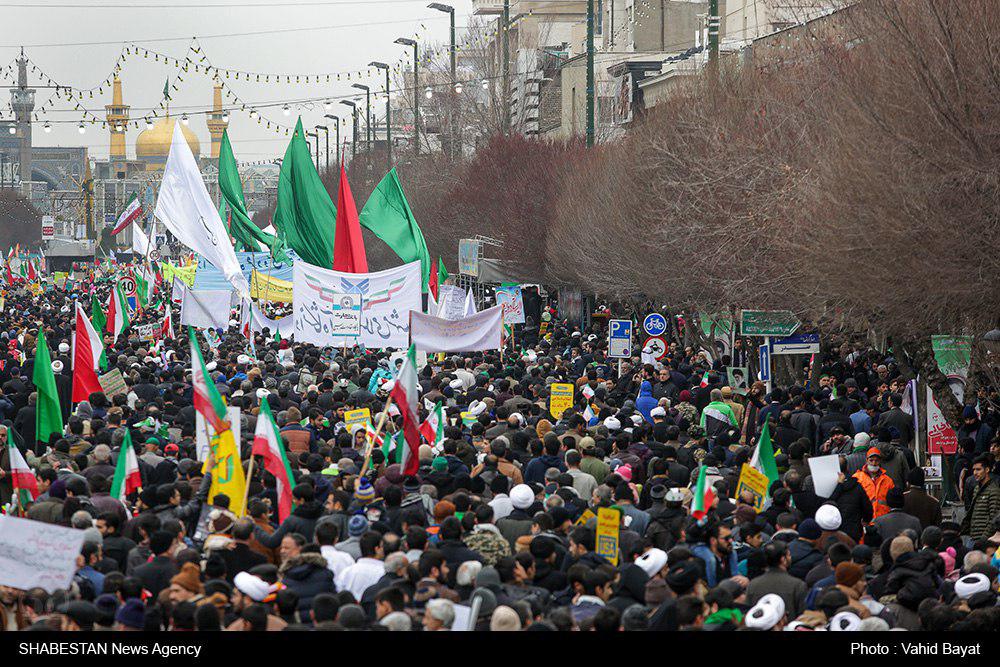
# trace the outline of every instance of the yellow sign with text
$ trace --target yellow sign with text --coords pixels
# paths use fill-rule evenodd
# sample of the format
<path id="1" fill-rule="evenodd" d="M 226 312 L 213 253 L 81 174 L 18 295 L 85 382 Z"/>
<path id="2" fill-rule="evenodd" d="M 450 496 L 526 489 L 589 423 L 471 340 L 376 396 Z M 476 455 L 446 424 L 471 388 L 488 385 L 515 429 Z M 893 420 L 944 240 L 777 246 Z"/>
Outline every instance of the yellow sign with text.
<path id="1" fill-rule="evenodd" d="M 550 387 L 550 392 L 549 411 L 554 418 L 560 419 L 565 411 L 572 408 L 574 396 L 574 385 L 569 383 L 553 383 Z"/>
<path id="2" fill-rule="evenodd" d="M 739 498 L 743 491 L 748 491 L 754 495 L 754 507 L 757 512 L 763 511 L 768 492 L 769 480 L 764 474 L 747 464 L 743 464 L 742 467 L 736 490 L 736 497 Z"/>
<path id="3" fill-rule="evenodd" d="M 598 508 L 598 518 L 596 536 L 596 553 L 605 558 L 613 565 L 617 566 L 619 558 L 619 540 L 620 512 L 616 508 Z"/>
<path id="4" fill-rule="evenodd" d="M 267 301 L 286 303 L 291 303 L 293 300 L 293 283 L 289 281 L 278 279 L 254 270 L 251 276 L 251 297 Z"/>
<path id="5" fill-rule="evenodd" d="M 351 432 L 352 428 L 355 424 L 359 424 L 363 425 L 371 421 L 371 412 L 369 408 L 363 408 L 361 409 L 346 411 L 344 414 L 345 426 L 348 432 Z"/>

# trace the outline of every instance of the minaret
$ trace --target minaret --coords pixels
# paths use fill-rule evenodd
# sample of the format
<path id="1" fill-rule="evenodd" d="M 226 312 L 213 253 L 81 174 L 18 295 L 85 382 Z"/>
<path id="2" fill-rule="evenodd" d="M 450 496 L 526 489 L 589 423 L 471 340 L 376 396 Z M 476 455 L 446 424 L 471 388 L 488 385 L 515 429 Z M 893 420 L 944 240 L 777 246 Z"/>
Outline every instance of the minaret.
<path id="1" fill-rule="evenodd" d="M 213 112 L 207 116 L 207 124 L 211 137 L 211 158 L 216 161 L 219 156 L 222 136 L 228 125 L 228 120 L 224 120 L 223 116 L 222 101 L 222 88 L 219 84 L 214 87 L 213 108 Z"/>
<path id="2" fill-rule="evenodd" d="M 129 117 L 129 106 L 123 104 L 122 88 L 120 80 L 116 75 L 113 81 L 113 96 L 112 103 L 106 106 L 106 119 L 110 135 L 110 148 L 109 157 L 112 162 L 125 161 L 127 157 L 126 150 L 126 130 Z"/>
<path id="3" fill-rule="evenodd" d="M 22 185 L 22 191 L 26 194 L 30 193 L 29 184 L 32 179 L 32 138 L 31 115 L 35 105 L 35 89 L 27 88 L 27 60 L 22 49 L 21 54 L 17 61 L 18 67 L 18 86 L 11 90 L 11 106 L 14 113 L 17 125 L 17 133 L 19 141 L 19 172 Z"/>

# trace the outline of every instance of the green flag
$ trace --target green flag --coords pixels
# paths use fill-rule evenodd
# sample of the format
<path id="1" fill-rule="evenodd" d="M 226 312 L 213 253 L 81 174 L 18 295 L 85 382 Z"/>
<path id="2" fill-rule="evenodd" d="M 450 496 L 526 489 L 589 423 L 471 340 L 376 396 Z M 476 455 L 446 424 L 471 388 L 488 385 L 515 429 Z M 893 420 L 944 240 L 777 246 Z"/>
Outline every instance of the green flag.
<path id="1" fill-rule="evenodd" d="M 423 291 L 427 292 L 431 261 L 424 237 L 406 199 L 395 169 L 393 167 L 383 178 L 368 199 L 360 214 L 360 225 L 369 230 L 386 243 L 400 258 L 405 264 L 419 260 L 421 264 L 422 286 Z"/>
<path id="2" fill-rule="evenodd" d="M 440 285 L 445 284 L 445 281 L 451 276 L 446 269 L 442 258 L 439 255 L 438 264 L 438 284 Z"/>
<path id="3" fill-rule="evenodd" d="M 164 98 L 169 100 L 170 99 L 169 88 L 169 77 L 165 78 L 165 82 L 163 90 L 163 96 Z"/>
<path id="4" fill-rule="evenodd" d="M 767 477 L 771 484 L 779 478 L 769 427 L 769 420 L 765 420 L 757 445 L 756 449 L 749 463 L 749 465 Z"/>
<path id="5" fill-rule="evenodd" d="M 247 251 L 255 252 L 261 250 L 261 244 L 268 246 L 275 261 L 280 262 L 288 262 L 284 246 L 278 237 L 264 232 L 249 218 L 246 207 L 242 183 L 239 176 L 236 160 L 228 136 L 228 132 L 224 131 L 221 141 L 218 166 L 219 170 L 218 182 L 222 200 L 220 211 L 223 221 L 228 219 L 223 213 L 223 207 L 228 205 L 230 215 L 228 229 L 236 242 L 237 248 L 243 247 Z"/>
<path id="6" fill-rule="evenodd" d="M 305 139 L 300 118 L 284 156 L 279 175 L 277 204 L 273 219 L 273 224 L 285 241 L 305 262 L 327 269 L 333 268 L 334 240 L 336 225 L 336 208 L 318 174 Z"/>
<path id="7" fill-rule="evenodd" d="M 106 326 L 106 319 L 103 308 L 96 294 L 93 294 L 91 301 L 91 321 L 96 331 L 103 336 Z M 107 361 L 106 351 L 102 348 L 101 356 L 99 362 L 99 366 L 102 371 L 107 369 L 108 362 Z"/>
<path id="8" fill-rule="evenodd" d="M 40 327 L 37 341 L 32 379 L 37 391 L 36 415 L 35 424 L 37 441 L 48 443 L 52 434 L 62 435 L 63 427 L 60 404 L 51 363 L 50 353 L 44 336 L 44 332 Z"/>

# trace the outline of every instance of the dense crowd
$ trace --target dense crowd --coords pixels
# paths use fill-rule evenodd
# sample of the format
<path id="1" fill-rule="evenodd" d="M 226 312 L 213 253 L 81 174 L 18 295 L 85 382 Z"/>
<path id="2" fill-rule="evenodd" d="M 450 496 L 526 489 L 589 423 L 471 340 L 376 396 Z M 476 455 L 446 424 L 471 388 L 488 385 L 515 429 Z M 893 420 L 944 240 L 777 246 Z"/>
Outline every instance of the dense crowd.
<path id="1" fill-rule="evenodd" d="M 116 342 L 105 336 L 107 365 L 122 372 L 126 391 L 71 403 L 73 298 L 91 299 L 50 287 L 37 297 L 23 289 L 8 291 L 0 325 L 0 443 L 14 442 L 35 475 L 40 493 L 28 507 L 7 506 L 33 520 L 70 526 L 86 532 L 69 590 L 0 588 L 0 627 L 6 630 L 435 630 L 554 631 L 996 629 L 1000 498 L 998 418 L 989 397 L 965 408 L 959 455 L 950 459 L 958 503 L 944 506 L 929 492 L 915 454 L 914 422 L 903 401 L 905 382 L 893 357 L 858 344 L 817 357 L 821 379 L 768 389 L 759 381 L 740 392 L 726 385 L 728 355 L 709 356 L 674 340 L 660 363 L 607 359 L 606 325 L 572 326 L 554 306 L 546 337 L 530 318 L 504 352 L 432 356 L 419 371 L 421 417 L 441 401 L 448 421 L 443 442 L 420 445 L 418 474 L 406 476 L 359 424 L 346 429 L 344 412 L 365 407 L 379 424 L 398 363 L 390 351 L 319 348 L 257 332 L 251 349 L 235 318 L 216 346 L 201 346 L 216 388 L 240 413 L 242 460 L 249 477 L 245 516 L 230 511 L 234 498 L 209 494 L 211 472 L 198 462 L 188 337 L 142 342 L 133 327 L 163 320 L 162 311 L 149 307 Z M 262 401 L 275 417 L 294 477 L 291 515 L 278 521 L 276 479 L 259 462 L 250 470 L 251 442 Z M 66 431 L 42 443 L 35 438 L 36 391 L 31 381 L 39 326 L 49 343 Z M 779 474 L 765 506 L 756 508 L 753 494 L 735 492 L 742 465 L 751 460 L 764 423 L 768 424 Z M 138 455 L 142 486 L 123 503 L 108 493 L 127 430 Z M 620 519 L 617 566 L 596 551 L 597 509 L 613 508 Z M 839 453 L 841 474 L 829 498 L 815 494 L 808 459 Z M 557 381 L 575 384 L 574 407 L 557 416 L 549 413 L 550 386 Z M 702 470 L 716 497 L 704 517 L 692 518 L 693 488 Z M 6 445 L 0 455 L 0 498 L 13 497 Z M 384 421 L 389 433 L 400 428 L 398 411 Z"/>

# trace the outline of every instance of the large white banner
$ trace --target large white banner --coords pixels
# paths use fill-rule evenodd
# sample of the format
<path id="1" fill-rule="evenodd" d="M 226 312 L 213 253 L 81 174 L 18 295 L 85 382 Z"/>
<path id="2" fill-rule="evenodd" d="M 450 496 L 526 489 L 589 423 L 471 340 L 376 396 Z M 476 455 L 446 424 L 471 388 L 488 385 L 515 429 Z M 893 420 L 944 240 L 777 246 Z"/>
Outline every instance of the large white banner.
<path id="1" fill-rule="evenodd" d="M 0 515 L 0 585 L 26 590 L 38 587 L 51 593 L 58 589 L 65 589 L 69 587 L 76 569 L 76 560 L 84 541 L 84 531 L 36 521 Z"/>
<path id="2" fill-rule="evenodd" d="M 464 318 L 451 320 L 427 315 L 416 310 L 411 313 L 411 337 L 418 350 L 437 352 L 463 352 L 496 350 L 501 347 L 503 320 L 502 307 L 496 306 Z"/>
<path id="3" fill-rule="evenodd" d="M 325 269 L 299 261 L 294 263 L 293 278 L 293 318 L 296 341 L 308 342 L 321 346 L 340 346 L 360 344 L 368 348 L 408 348 L 410 331 L 409 314 L 411 310 L 420 311 L 422 307 L 420 262 L 416 261 L 393 269 L 371 273 L 347 273 Z M 360 332 L 357 336 L 342 334 L 353 331 Z"/>

